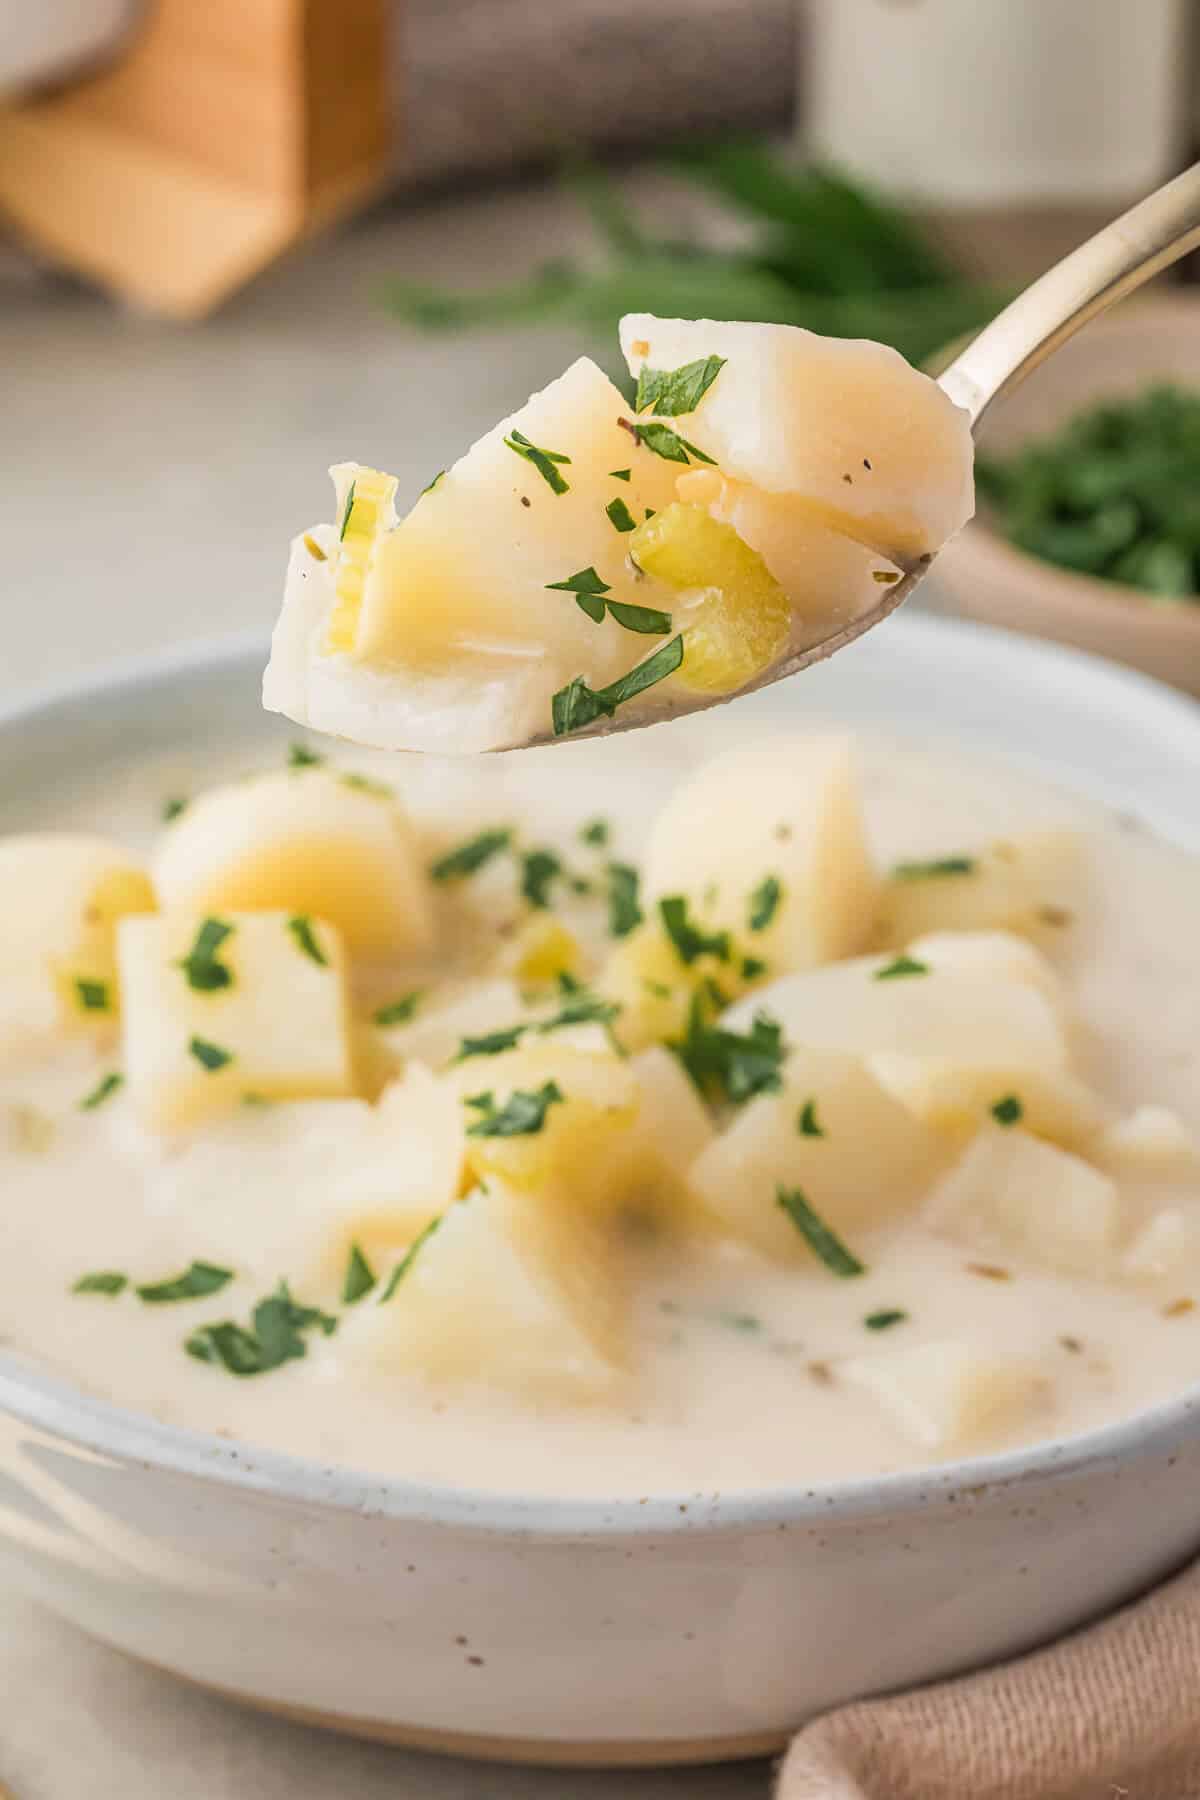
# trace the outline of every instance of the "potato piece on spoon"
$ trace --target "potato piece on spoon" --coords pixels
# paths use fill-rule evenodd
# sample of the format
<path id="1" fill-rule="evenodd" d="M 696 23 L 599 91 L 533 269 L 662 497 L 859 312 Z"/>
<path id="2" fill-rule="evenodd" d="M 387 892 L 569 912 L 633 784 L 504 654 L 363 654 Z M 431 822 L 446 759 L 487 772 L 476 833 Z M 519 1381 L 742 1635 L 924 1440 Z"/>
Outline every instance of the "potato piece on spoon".
<path id="1" fill-rule="evenodd" d="M 668 717 L 744 691 L 878 606 L 881 586 L 899 583 L 903 566 L 929 557 L 972 511 L 971 444 L 967 416 L 929 379 L 879 344 L 824 339 L 798 328 L 635 317 L 624 321 L 621 340 L 638 383 L 633 407 L 596 365 L 584 358 L 485 435 L 396 521 L 393 477 L 349 463 L 334 468 L 338 520 L 296 538 L 264 688 L 264 704 L 314 728 L 378 747 L 461 753 L 513 747 Z"/>

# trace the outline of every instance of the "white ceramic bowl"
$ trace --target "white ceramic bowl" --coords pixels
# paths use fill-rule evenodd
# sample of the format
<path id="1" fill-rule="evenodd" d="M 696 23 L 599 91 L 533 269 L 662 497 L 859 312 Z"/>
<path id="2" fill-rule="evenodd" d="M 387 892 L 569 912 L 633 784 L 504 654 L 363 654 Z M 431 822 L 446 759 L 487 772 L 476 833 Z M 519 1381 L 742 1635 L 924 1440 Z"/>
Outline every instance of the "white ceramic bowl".
<path id="1" fill-rule="evenodd" d="M 251 1702 L 367 1734 L 466 1753 L 545 1761 L 649 1764 L 769 1751 L 807 1715 L 845 1700 L 967 1668 L 1037 1644 L 1129 1596 L 1200 1548 L 1200 1393 L 1193 1391 L 1115 1426 L 1069 1440 L 904 1475 L 780 1491 L 558 1501 L 431 1488 L 330 1467 L 163 1425 L 92 1399 L 9 1352 L 0 1354 L 0 1574 L 94 1635 L 135 1656 Z M 912 617 L 890 624 L 801 680 L 743 703 L 766 717 L 822 714 L 994 751 L 1011 743 L 1015 760 L 1140 815 L 1162 834 L 1200 851 L 1200 709 L 1148 681 L 1075 654 L 973 627 Z M 50 819 L 65 796 L 144 755 L 231 736 L 277 744 L 281 728 L 258 711 L 259 645 L 153 663 L 38 698 L 0 718 L 0 831 Z"/>

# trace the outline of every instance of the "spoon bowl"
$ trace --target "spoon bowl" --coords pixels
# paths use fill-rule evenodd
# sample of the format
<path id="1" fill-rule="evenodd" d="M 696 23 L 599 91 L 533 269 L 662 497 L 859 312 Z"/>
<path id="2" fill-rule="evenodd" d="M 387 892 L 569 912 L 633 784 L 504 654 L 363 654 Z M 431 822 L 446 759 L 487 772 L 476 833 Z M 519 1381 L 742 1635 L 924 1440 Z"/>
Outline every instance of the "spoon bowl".
<path id="1" fill-rule="evenodd" d="M 995 317 L 939 375 L 938 386 L 968 413 L 973 433 L 992 402 L 1019 383 L 1077 331 L 1200 244 L 1200 162 L 1138 202 L 1044 273 Z M 871 596 L 871 603 L 829 635 L 810 644 L 796 646 L 750 682 L 727 695 L 672 696 L 650 711 L 604 715 L 570 734 L 570 741 L 640 728 L 735 699 L 788 678 L 835 654 L 894 613 L 911 595 L 936 559 L 928 554 L 902 567 L 901 579 Z M 567 741 L 547 733 L 528 740 L 529 747 Z"/>

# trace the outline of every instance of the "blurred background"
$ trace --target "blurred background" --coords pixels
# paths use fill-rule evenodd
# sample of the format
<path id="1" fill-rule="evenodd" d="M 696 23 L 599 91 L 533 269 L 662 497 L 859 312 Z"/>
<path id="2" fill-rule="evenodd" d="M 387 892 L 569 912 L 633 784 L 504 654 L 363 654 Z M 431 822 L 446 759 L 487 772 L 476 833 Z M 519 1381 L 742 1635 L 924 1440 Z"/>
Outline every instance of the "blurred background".
<path id="1" fill-rule="evenodd" d="M 353 458 L 396 472 L 402 501 L 577 354 L 592 353 L 615 374 L 615 321 L 622 311 L 772 320 L 887 341 L 929 367 L 1077 240 L 1191 160 L 1200 136 L 1200 37 L 1191 0 L 555 0 L 57 0 L 0 0 L 0 446 L 8 511 L 0 699 L 104 659 L 245 628 L 266 633 L 276 610 L 289 537 L 330 510 L 327 464 Z M 939 566 L 934 603 L 1101 649 L 1200 692 L 1200 325 L 1187 264 L 1074 345 L 994 416 L 982 471 L 983 516 Z"/>

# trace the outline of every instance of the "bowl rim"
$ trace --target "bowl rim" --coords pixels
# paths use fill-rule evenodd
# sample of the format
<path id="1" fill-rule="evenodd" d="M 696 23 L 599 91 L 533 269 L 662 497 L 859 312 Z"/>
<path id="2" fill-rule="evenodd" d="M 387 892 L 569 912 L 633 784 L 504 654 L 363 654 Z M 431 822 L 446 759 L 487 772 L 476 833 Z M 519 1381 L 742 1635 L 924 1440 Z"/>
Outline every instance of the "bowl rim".
<path id="1" fill-rule="evenodd" d="M 989 508 L 979 507 L 960 535 L 947 547 L 960 579 L 970 558 L 990 560 L 991 574 L 1025 593 L 1038 588 L 1051 595 L 1055 604 L 1100 604 L 1122 614 L 1126 622 L 1153 631 L 1200 635 L 1200 594 L 1192 601 L 1156 602 L 1153 596 L 1126 583 L 1111 581 L 1048 561 L 1013 543 L 994 522 Z"/>
<path id="2" fill-rule="evenodd" d="M 1069 1436 L 899 1472 L 815 1482 L 808 1486 L 583 1496 L 485 1489 L 371 1472 L 174 1424 L 91 1394 L 22 1353 L 0 1347 L 0 1413 L 94 1455 L 259 1496 L 270 1502 L 476 1533 L 545 1540 L 763 1531 L 894 1517 L 940 1503 L 979 1499 L 993 1491 L 1100 1473 L 1200 1438 L 1200 1382 L 1118 1420 Z M 1076 649 L 1026 638 L 970 621 L 910 613 L 898 628 L 934 657 L 978 640 L 986 659 L 1032 658 L 1046 670 L 1075 675 L 1137 710 L 1149 707 L 1193 744 L 1200 765 L 1200 706 L 1156 680 Z M 0 735 L 28 723 L 36 716 L 138 688 L 264 658 L 266 641 L 257 630 L 189 643 L 104 663 L 40 685 L 0 705 Z"/>

